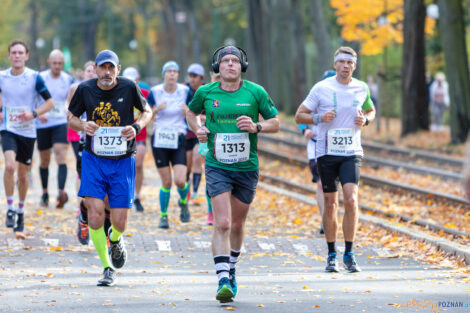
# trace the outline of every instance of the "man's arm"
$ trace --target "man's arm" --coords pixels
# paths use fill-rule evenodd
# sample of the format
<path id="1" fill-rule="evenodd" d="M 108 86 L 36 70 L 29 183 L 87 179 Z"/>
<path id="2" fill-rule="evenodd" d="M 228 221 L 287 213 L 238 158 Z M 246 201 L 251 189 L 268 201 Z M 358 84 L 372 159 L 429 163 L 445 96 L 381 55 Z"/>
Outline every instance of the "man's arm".
<path id="1" fill-rule="evenodd" d="M 67 117 L 70 128 L 74 130 L 75 131 L 84 131 L 85 122 L 80 119 L 79 117 L 73 115 L 73 113 L 69 111 L 67 111 Z"/>
<path id="2" fill-rule="evenodd" d="M 237 127 L 241 130 L 245 130 L 251 133 L 256 133 L 260 132 L 265 133 L 274 133 L 280 131 L 280 122 L 277 115 L 271 118 L 254 123 L 250 117 L 244 115 L 237 118 Z M 261 125 L 261 131 L 258 131 L 257 123 Z"/>
<path id="3" fill-rule="evenodd" d="M 312 115 L 312 111 L 307 108 L 302 104 L 301 104 L 297 110 L 295 117 L 295 120 L 297 124 L 318 124 L 322 122 L 331 122 L 335 117 L 335 110 L 333 109 L 323 114 L 318 114 Z"/>
<path id="4" fill-rule="evenodd" d="M 191 129 L 196 135 L 198 139 L 201 143 L 203 143 L 207 142 L 208 138 L 207 137 L 207 133 L 211 133 L 210 132 L 205 125 L 201 125 L 199 115 L 188 109 L 187 113 L 186 114 L 186 120 L 188 124 Z"/>
<path id="5" fill-rule="evenodd" d="M 152 111 L 148 103 L 146 101 L 145 104 L 140 116 L 133 125 L 129 125 L 124 128 L 121 133 L 122 136 L 126 138 L 126 141 L 129 141 L 135 138 L 138 133 L 143 128 L 149 123 L 152 117 Z"/>

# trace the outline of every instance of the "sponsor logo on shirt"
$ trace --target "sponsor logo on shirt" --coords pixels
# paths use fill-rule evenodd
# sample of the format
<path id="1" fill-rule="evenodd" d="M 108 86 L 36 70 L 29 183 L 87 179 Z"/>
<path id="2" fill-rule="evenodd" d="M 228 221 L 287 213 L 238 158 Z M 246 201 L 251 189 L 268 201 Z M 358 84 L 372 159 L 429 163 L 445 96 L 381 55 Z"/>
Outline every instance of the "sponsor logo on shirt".
<path id="1" fill-rule="evenodd" d="M 218 108 L 220 105 L 220 100 L 213 100 L 212 105 L 213 108 Z"/>
<path id="2" fill-rule="evenodd" d="M 240 103 L 242 104 L 237 104 L 237 106 L 238 106 L 241 107 L 239 106 L 244 107 L 248 107 L 252 105 L 249 103 Z"/>

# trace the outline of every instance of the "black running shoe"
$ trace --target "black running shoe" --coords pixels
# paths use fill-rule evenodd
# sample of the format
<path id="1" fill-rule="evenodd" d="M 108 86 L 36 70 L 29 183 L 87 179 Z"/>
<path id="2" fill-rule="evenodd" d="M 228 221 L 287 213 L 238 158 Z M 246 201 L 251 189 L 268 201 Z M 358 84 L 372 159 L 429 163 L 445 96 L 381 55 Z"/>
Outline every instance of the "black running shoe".
<path id="1" fill-rule="evenodd" d="M 136 209 L 137 212 L 143 212 L 144 210 L 144 208 L 141 203 L 139 198 L 136 198 L 134 201 L 134 205 Z"/>
<path id="2" fill-rule="evenodd" d="M 337 256 L 336 253 L 333 252 L 328 254 L 327 265 L 325 269 L 326 272 L 339 272 Z"/>
<path id="3" fill-rule="evenodd" d="M 15 218 L 16 212 L 12 210 L 8 210 L 6 216 L 5 226 L 9 228 L 13 228 L 15 224 Z"/>
<path id="4" fill-rule="evenodd" d="M 127 260 L 127 253 L 124 242 L 123 236 L 121 236 L 118 241 L 112 241 L 110 238 L 110 251 L 111 249 L 110 257 L 113 267 L 117 269 L 122 268 L 125 264 Z M 111 231 L 109 231 L 110 235 Z"/>
<path id="5" fill-rule="evenodd" d="M 319 233 L 323 235 L 324 233 L 324 229 L 322 224 L 319 232 Z"/>
<path id="6" fill-rule="evenodd" d="M 112 286 L 115 284 L 116 276 L 116 272 L 110 267 L 108 267 L 104 269 L 103 274 L 103 278 L 99 280 L 97 286 Z"/>
<path id="7" fill-rule="evenodd" d="M 13 229 L 14 232 L 23 232 L 24 230 L 24 213 L 16 213 L 16 218 L 15 225 Z"/>
<path id="8" fill-rule="evenodd" d="M 178 203 L 181 209 L 180 214 L 180 221 L 184 223 L 186 223 L 190 221 L 190 213 L 188 208 L 188 204 L 187 199 L 185 203 L 184 204 L 181 200 L 181 198 Z"/>
<path id="9" fill-rule="evenodd" d="M 43 207 L 47 208 L 49 203 L 49 198 L 48 193 L 43 193 L 41 197 L 40 204 L 41 207 Z"/>
<path id="10" fill-rule="evenodd" d="M 356 272 L 360 272 L 361 270 L 357 264 L 354 253 L 353 252 L 349 252 L 343 255 L 343 263 L 344 267 L 348 272 L 352 273 Z"/>
<path id="11" fill-rule="evenodd" d="M 160 217 L 160 222 L 158 227 L 164 229 L 168 229 L 169 227 L 168 216 L 166 215 Z"/>

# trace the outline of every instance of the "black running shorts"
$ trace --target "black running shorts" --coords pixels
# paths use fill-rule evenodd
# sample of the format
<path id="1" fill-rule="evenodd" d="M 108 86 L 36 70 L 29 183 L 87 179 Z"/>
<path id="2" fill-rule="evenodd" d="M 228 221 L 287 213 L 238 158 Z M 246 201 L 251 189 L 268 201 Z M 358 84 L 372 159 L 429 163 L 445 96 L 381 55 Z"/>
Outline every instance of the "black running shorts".
<path id="1" fill-rule="evenodd" d="M 178 148 L 176 149 L 158 148 L 152 147 L 152 150 L 157 169 L 158 168 L 168 167 L 171 163 L 172 166 L 177 165 L 186 165 L 187 160 L 186 159 L 185 139 L 185 135 L 180 135 L 179 138 Z M 152 136 L 152 142 L 154 142 L 154 136 Z"/>
<path id="2" fill-rule="evenodd" d="M 255 196 L 259 175 L 259 171 L 247 171 L 249 172 L 232 171 L 206 165 L 205 170 L 206 184 L 207 192 L 210 198 L 227 191 L 231 191 L 232 195 L 242 202 L 248 204 L 252 202 Z"/>
<path id="3" fill-rule="evenodd" d="M 53 144 L 57 143 L 61 143 L 68 144 L 67 137 L 67 130 L 68 132 L 67 124 L 63 124 L 55 126 L 41 129 L 37 129 L 38 148 L 40 151 L 45 150 L 52 148 Z"/>
<path id="4" fill-rule="evenodd" d="M 337 192 L 338 178 L 343 186 L 347 183 L 351 183 L 358 184 L 360 176 L 360 171 L 362 160 L 362 156 L 334 156 L 326 155 L 317 159 L 318 165 L 318 169 L 322 184 L 323 190 L 326 193 Z"/>
<path id="5" fill-rule="evenodd" d="M 31 138 L 18 135 L 5 130 L 0 132 L 2 139 L 1 141 L 3 152 L 10 151 L 14 151 L 16 154 L 16 161 L 17 161 L 26 165 L 31 165 L 34 148 L 34 145 L 36 138 Z"/>

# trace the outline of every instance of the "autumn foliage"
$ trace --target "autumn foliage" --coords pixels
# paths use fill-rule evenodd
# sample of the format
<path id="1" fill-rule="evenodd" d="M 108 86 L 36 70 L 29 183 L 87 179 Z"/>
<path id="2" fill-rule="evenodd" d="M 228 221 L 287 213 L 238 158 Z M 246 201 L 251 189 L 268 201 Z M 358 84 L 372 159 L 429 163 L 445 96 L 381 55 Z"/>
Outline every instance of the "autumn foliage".
<path id="1" fill-rule="evenodd" d="M 403 20 L 404 16 L 403 9 L 403 0 L 330 0 L 330 4 L 335 10 L 338 24 L 342 26 L 341 36 L 348 41 L 359 41 L 361 44 L 361 54 L 368 55 L 373 55 L 382 53 L 384 47 L 388 46 L 395 43 L 400 45 L 403 41 Z M 436 20 L 426 17 L 426 34 L 432 34 Z"/>

